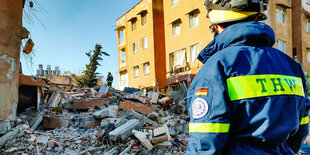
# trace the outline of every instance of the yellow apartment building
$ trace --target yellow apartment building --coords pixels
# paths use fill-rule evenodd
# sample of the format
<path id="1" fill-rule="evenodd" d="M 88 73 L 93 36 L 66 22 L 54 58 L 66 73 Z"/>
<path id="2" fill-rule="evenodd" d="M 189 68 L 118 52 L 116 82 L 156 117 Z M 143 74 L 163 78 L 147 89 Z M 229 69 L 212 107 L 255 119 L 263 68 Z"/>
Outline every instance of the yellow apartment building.
<path id="1" fill-rule="evenodd" d="M 191 80 L 197 73 L 203 64 L 197 59 L 197 57 L 201 50 L 213 39 L 213 35 L 211 33 L 209 29 L 210 24 L 208 19 L 206 17 L 207 12 L 203 4 L 205 0 L 164 0 L 165 27 L 166 55 L 166 67 L 167 73 L 166 75 L 169 85 L 182 81 L 188 81 L 187 85 L 189 86 Z"/>
<path id="2" fill-rule="evenodd" d="M 120 87 L 121 89 L 128 86 L 136 88 L 150 88 L 154 86 L 167 86 L 166 73 L 165 48 L 164 23 L 163 0 L 141 0 L 138 4 L 131 9 L 116 21 L 117 25 L 117 30 L 116 28 L 118 43 L 118 47 L 120 83 Z"/>
<path id="3" fill-rule="evenodd" d="M 203 64 L 196 59 L 201 50 L 214 38 L 209 29 L 210 24 L 206 16 L 207 12 L 203 4 L 205 0 L 141 0 L 141 2 L 134 7 L 119 19 L 117 21 L 118 46 L 120 58 L 119 59 L 121 82 L 121 86 L 127 85 L 133 87 L 150 87 L 155 85 L 155 80 L 160 86 L 173 85 L 181 81 L 185 81 L 188 86 Z M 310 72 L 310 0 L 271 0 L 266 12 L 268 19 L 264 22 L 272 27 L 276 36 L 276 41 L 274 47 L 285 53 L 302 64 L 305 72 Z M 145 62 L 149 64 L 149 73 L 146 77 L 143 70 Z M 148 48 L 143 50 L 143 39 L 146 35 L 148 39 Z M 146 24 L 142 27 L 141 22 L 143 13 L 146 14 L 147 20 Z M 135 31 L 132 30 L 133 24 L 136 20 Z M 133 47 L 138 47 L 135 54 Z M 134 45 L 135 41 L 138 45 Z M 128 78 L 128 82 L 124 80 Z"/>

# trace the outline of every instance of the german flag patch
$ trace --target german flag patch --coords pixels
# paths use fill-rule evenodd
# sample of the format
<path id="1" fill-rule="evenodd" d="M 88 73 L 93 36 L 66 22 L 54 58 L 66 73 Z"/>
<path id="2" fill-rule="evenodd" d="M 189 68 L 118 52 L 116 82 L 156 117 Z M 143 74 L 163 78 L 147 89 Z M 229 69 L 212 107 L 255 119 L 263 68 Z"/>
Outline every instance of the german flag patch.
<path id="1" fill-rule="evenodd" d="M 196 96 L 203 95 L 208 95 L 208 87 L 201 87 L 197 89 L 195 94 Z"/>

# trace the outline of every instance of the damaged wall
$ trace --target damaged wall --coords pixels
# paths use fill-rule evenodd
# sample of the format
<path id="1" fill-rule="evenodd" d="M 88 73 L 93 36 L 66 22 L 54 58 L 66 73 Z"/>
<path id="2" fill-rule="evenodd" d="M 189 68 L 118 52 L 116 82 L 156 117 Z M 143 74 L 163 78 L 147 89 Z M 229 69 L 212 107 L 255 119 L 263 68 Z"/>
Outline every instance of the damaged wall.
<path id="1" fill-rule="evenodd" d="M 14 112 L 15 114 L 18 100 L 18 89 L 19 71 L 20 53 L 21 35 L 23 0 L 18 0 L 10 1 L 0 0 L 0 35 L 1 33 L 0 42 L 0 100 L 0 120 L 4 120 L 8 119 L 11 114 L 10 119 L 15 119 Z"/>

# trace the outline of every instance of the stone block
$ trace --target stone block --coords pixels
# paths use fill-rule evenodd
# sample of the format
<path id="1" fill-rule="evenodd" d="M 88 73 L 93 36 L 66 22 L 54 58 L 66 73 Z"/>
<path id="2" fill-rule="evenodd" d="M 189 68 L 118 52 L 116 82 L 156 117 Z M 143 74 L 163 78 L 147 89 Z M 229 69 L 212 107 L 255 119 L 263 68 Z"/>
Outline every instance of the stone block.
<path id="1" fill-rule="evenodd" d="M 153 145 L 151 143 L 148 139 L 149 134 L 147 133 L 142 132 L 135 130 L 132 131 L 132 132 L 135 136 L 136 137 L 139 139 L 143 146 L 147 148 L 148 150 L 152 150 L 153 149 Z"/>
<path id="2" fill-rule="evenodd" d="M 69 119 L 63 117 L 57 116 L 53 116 L 55 117 L 45 117 L 43 121 L 43 128 L 48 129 L 52 129 L 65 127 L 65 128 L 69 126 Z"/>
<path id="3" fill-rule="evenodd" d="M 96 106 L 98 107 L 102 107 L 105 103 L 106 105 L 106 101 L 104 100 L 94 100 L 90 101 L 73 101 L 73 108 L 76 110 L 86 110 L 90 108 L 92 108 L 92 109 L 96 107 Z"/>
<path id="4" fill-rule="evenodd" d="M 137 130 L 141 127 L 141 123 L 137 119 L 133 119 L 131 120 L 130 120 L 124 124 L 115 129 L 109 133 L 109 136 L 111 140 L 115 141 L 119 139 L 124 140 L 130 136 L 132 135 L 132 130 Z"/>
<path id="5" fill-rule="evenodd" d="M 116 105 L 111 105 L 107 108 L 105 108 L 98 111 L 93 114 L 94 117 L 96 118 L 100 118 L 100 119 L 108 117 L 116 117 L 118 110 L 118 106 Z"/>
<path id="6" fill-rule="evenodd" d="M 146 115 L 150 114 L 152 111 L 152 109 L 151 108 L 144 105 L 140 103 L 137 103 L 129 101 L 122 101 L 124 102 L 120 102 L 119 109 L 127 110 L 131 110 L 139 112 Z"/>

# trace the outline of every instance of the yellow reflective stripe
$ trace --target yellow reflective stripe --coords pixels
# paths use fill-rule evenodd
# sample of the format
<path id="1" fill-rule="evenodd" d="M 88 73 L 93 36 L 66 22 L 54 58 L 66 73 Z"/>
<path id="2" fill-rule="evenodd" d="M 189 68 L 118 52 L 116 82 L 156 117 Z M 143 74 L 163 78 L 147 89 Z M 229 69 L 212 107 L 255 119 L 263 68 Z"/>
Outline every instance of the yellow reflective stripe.
<path id="1" fill-rule="evenodd" d="M 113 75 L 108 75 L 111 76 Z"/>
<path id="2" fill-rule="evenodd" d="M 281 75 L 251 75 L 249 76 L 241 76 L 229 78 L 227 79 L 227 83 L 228 91 L 231 101 L 239 100 L 243 99 L 259 97 L 278 95 L 295 95 L 304 97 L 304 91 L 302 81 L 302 79 L 298 77 L 289 76 Z"/>
<path id="3" fill-rule="evenodd" d="M 201 95 L 208 95 L 208 92 L 199 92 L 195 93 L 196 96 Z"/>
<path id="4" fill-rule="evenodd" d="M 300 123 L 300 125 L 304 125 L 309 123 L 309 116 L 305 117 L 303 117 Z"/>
<path id="5" fill-rule="evenodd" d="M 222 22 L 229 21 L 233 21 L 239 19 L 243 19 L 252 15 L 258 14 L 258 12 L 253 12 L 239 11 L 223 10 L 213 10 L 209 12 L 209 18 L 212 24 Z"/>
<path id="6" fill-rule="evenodd" d="M 189 126 L 189 132 L 193 132 L 206 133 L 225 133 L 229 132 L 229 130 L 230 124 L 228 123 L 190 123 Z"/>

